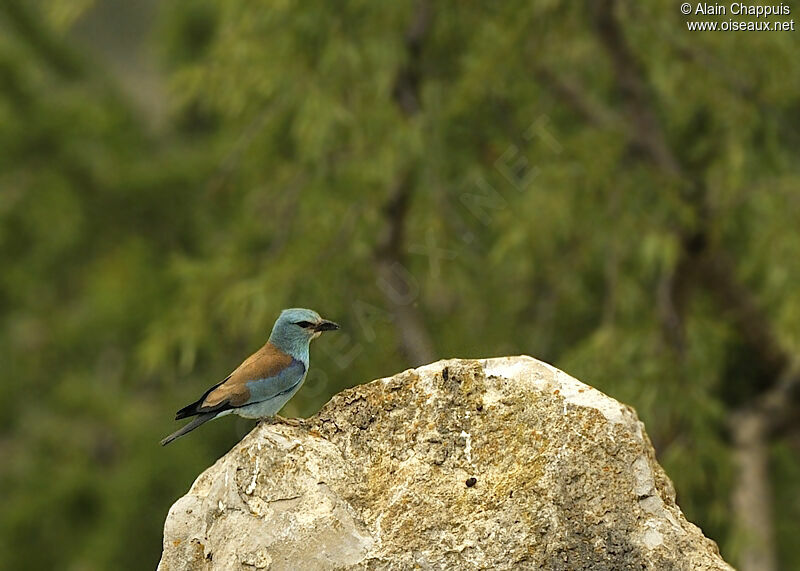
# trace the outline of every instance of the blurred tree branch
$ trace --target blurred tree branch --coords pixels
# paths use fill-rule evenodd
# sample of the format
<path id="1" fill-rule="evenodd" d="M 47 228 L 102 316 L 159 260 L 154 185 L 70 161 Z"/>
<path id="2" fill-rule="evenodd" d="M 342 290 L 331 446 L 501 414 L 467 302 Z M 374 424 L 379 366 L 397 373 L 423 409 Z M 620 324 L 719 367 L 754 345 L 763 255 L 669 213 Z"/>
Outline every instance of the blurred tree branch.
<path id="1" fill-rule="evenodd" d="M 42 18 L 35 13 L 30 3 L 17 0 L 4 0 L 0 5 L 0 9 L 19 37 L 27 43 L 49 67 L 65 79 L 70 80 L 80 79 L 86 75 L 86 68 L 78 54 L 58 39 L 45 25 Z"/>
<path id="2" fill-rule="evenodd" d="M 374 250 L 374 256 L 380 288 L 390 307 L 399 336 L 400 350 L 412 366 L 428 363 L 436 359 L 433 343 L 416 303 L 419 293 L 414 290 L 413 278 L 406 269 L 405 242 L 405 232 L 407 216 L 413 194 L 414 176 L 413 169 L 408 168 L 399 174 L 393 189 L 383 209 L 386 227 Z M 420 93 L 421 72 L 420 68 L 422 47 L 431 23 L 429 3 L 423 0 L 417 3 L 411 22 L 405 34 L 405 44 L 408 57 L 406 63 L 397 73 L 392 94 L 395 104 L 408 119 L 421 111 Z"/>
<path id="3" fill-rule="evenodd" d="M 411 275 L 406 271 L 405 240 L 405 226 L 412 193 L 410 175 L 404 173 L 383 210 L 388 224 L 375 252 L 379 285 L 390 307 L 399 336 L 400 350 L 412 366 L 424 364 L 434 361 L 436 357 L 432 340 L 416 304 L 419 293 Z"/>
<path id="4" fill-rule="evenodd" d="M 608 128 L 627 132 L 626 126 L 616 112 L 592 98 L 584 87 L 573 78 L 555 72 L 547 66 L 542 64 L 535 64 L 533 71 L 534 76 L 544 85 L 551 90 L 564 102 L 590 123 L 600 128 Z"/>
<path id="5" fill-rule="evenodd" d="M 612 64 L 618 89 L 627 112 L 626 118 L 630 125 L 629 135 L 631 144 L 639 148 L 644 156 L 666 173 L 675 176 L 682 176 L 681 169 L 676 158 L 670 149 L 659 120 L 655 112 L 651 94 L 646 78 L 646 72 L 630 49 L 619 24 L 615 8 L 617 4 L 616 0 L 601 0 L 589 4 L 593 8 L 594 22 L 601 45 L 607 53 Z"/>

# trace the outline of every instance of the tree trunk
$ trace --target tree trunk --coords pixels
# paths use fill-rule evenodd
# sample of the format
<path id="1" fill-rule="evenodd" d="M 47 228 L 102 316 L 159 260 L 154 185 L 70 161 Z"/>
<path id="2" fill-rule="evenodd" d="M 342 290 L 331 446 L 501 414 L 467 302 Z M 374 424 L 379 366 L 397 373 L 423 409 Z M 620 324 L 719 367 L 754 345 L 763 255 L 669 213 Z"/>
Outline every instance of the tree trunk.
<path id="1" fill-rule="evenodd" d="M 734 454 L 736 479 L 732 495 L 732 505 L 741 550 L 738 557 L 740 571 L 776 571 L 776 565 L 769 471 L 769 449 L 765 418 L 760 410 L 747 410 L 736 417 L 731 430 L 735 449 Z"/>

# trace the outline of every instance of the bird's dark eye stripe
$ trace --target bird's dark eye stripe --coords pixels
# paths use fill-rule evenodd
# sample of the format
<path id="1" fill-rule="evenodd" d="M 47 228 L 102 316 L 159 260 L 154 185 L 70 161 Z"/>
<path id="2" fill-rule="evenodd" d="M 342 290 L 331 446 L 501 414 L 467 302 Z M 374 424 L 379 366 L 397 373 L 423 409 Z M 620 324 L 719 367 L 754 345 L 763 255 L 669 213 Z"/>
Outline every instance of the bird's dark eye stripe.
<path id="1" fill-rule="evenodd" d="M 296 322 L 295 324 L 303 328 L 308 328 L 314 325 L 310 322 L 306 321 L 298 321 L 300 322 Z"/>

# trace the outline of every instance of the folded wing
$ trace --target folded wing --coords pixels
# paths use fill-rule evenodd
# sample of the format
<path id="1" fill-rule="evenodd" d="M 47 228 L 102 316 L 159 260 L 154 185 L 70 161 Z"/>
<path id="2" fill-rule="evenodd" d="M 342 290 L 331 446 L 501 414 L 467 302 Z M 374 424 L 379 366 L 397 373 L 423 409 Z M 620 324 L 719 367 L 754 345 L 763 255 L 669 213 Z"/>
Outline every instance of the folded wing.
<path id="1" fill-rule="evenodd" d="M 247 359 L 225 379 L 210 389 L 197 401 L 178 411 L 176 419 L 212 412 L 218 413 L 231 409 L 271 399 L 294 389 L 303 379 L 306 369 L 302 362 L 281 351 L 269 342 Z"/>

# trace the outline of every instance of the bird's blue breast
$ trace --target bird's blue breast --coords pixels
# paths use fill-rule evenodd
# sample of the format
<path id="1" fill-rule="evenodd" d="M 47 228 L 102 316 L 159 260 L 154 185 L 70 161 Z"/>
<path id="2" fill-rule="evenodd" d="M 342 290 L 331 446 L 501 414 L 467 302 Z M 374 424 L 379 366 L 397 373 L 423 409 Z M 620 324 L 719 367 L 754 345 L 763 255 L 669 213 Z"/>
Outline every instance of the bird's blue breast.
<path id="1" fill-rule="evenodd" d="M 279 373 L 273 376 L 263 379 L 257 379 L 246 383 L 250 396 L 248 403 L 256 403 L 274 399 L 292 392 L 297 389 L 304 379 L 307 369 L 303 362 L 293 358 L 290 364 Z"/>

